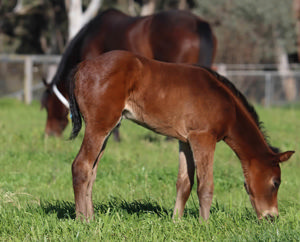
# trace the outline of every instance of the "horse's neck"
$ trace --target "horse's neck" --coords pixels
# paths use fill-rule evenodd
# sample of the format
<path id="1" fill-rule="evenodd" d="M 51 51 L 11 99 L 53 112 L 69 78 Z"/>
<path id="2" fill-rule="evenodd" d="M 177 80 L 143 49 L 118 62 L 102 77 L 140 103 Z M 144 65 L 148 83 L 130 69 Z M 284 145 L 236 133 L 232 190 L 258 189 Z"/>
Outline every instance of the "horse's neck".
<path id="1" fill-rule="evenodd" d="M 68 80 L 62 79 L 63 80 L 59 80 L 56 85 L 58 89 L 61 93 L 63 96 L 68 97 L 68 91 L 70 87 L 69 88 L 69 84 Z"/>
<path id="2" fill-rule="evenodd" d="M 270 149 L 265 139 L 263 134 L 252 118 L 249 114 L 240 110 L 236 110 L 236 123 L 232 126 L 228 135 L 225 139 L 225 141 L 235 152 L 242 161 L 245 160 L 249 161 L 252 159 L 263 160 L 267 158 L 270 153 Z"/>

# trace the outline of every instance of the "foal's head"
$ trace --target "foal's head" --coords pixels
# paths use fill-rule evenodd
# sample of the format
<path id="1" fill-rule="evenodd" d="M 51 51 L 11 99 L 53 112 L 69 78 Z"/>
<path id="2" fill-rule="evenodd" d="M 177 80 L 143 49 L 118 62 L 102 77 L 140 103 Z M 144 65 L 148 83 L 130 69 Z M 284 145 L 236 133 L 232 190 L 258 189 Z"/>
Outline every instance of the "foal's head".
<path id="1" fill-rule="evenodd" d="M 68 123 L 68 119 L 67 117 L 68 113 L 68 109 L 62 104 L 54 94 L 52 90 L 51 85 L 47 85 L 46 89 L 43 94 L 41 102 L 41 107 L 46 109 L 47 113 L 47 118 L 45 131 L 46 135 L 53 136 L 61 136 Z"/>
<path id="2" fill-rule="evenodd" d="M 281 153 L 272 155 L 269 160 L 265 161 L 254 159 L 250 160 L 248 166 L 244 169 L 245 177 L 245 188 L 250 198 L 251 203 L 256 212 L 259 219 L 265 218 L 272 219 L 278 216 L 278 212 L 277 195 L 278 191 L 281 181 L 281 174 L 280 163 L 287 161 L 292 155 L 295 151 L 289 151 Z"/>

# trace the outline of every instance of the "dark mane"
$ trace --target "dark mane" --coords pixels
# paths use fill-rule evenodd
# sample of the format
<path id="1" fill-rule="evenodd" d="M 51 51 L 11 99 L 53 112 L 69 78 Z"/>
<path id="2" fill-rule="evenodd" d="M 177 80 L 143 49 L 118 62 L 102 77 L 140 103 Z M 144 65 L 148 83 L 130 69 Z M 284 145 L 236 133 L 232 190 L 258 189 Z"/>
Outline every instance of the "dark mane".
<path id="1" fill-rule="evenodd" d="M 94 32 L 99 32 L 99 27 L 101 19 L 103 14 L 105 14 L 110 11 L 118 11 L 114 9 L 108 9 L 98 14 L 84 26 L 81 29 L 69 43 L 66 48 L 63 54 L 56 73 L 53 79 L 52 80 L 51 85 L 56 84 L 67 79 L 70 71 L 80 62 L 82 61 L 81 55 L 81 51 L 79 51 L 82 47 L 83 42 L 86 37 L 87 33 L 89 33 L 89 35 Z M 73 50 L 78 50 L 76 51 Z"/>
<path id="2" fill-rule="evenodd" d="M 271 150 L 276 153 L 278 153 L 280 152 L 279 148 L 274 147 L 270 145 L 268 140 L 268 136 L 263 125 L 263 122 L 259 120 L 259 117 L 255 109 L 252 104 L 250 104 L 244 95 L 236 88 L 234 84 L 227 79 L 227 78 L 208 68 L 204 67 L 202 67 L 211 73 L 221 82 L 227 87 L 231 90 L 231 91 L 242 103 L 251 116 L 262 133 Z"/>

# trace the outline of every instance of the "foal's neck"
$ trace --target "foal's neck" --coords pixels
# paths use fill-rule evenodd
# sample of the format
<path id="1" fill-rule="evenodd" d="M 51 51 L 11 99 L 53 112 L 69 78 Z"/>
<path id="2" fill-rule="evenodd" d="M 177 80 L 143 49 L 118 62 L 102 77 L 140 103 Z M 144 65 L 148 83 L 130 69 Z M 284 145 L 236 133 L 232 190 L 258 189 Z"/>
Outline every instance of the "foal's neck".
<path id="1" fill-rule="evenodd" d="M 237 109 L 236 114 L 236 121 L 225 140 L 225 141 L 235 152 L 239 158 L 243 161 L 251 161 L 252 159 L 261 160 L 265 160 L 269 157 L 272 152 L 270 148 L 265 139 L 264 135 L 254 120 L 249 113 L 244 110 Z"/>

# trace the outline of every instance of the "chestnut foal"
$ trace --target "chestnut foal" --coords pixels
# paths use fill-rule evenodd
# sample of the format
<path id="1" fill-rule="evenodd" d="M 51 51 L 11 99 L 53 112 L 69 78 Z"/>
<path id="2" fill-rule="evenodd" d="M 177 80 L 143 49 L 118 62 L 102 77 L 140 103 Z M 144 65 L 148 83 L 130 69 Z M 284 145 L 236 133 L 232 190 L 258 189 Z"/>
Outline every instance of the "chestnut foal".
<path id="1" fill-rule="evenodd" d="M 94 59 L 82 62 L 74 73 L 74 79 L 71 83 L 70 99 L 73 127 L 72 137 L 76 137 L 81 128 L 81 115 L 86 123 L 84 138 L 80 150 L 72 165 L 73 185 L 75 196 L 76 216 L 90 220 L 93 216 L 92 189 L 96 176 L 98 164 L 103 154 L 106 142 L 111 132 L 120 122 L 122 118 L 126 118 L 158 133 L 179 139 L 179 168 L 177 184 L 177 196 L 173 216 L 181 217 L 192 187 L 195 171 L 197 179 L 197 190 L 200 206 L 200 215 L 204 220 L 208 220 L 213 194 L 213 160 L 216 143 L 222 140 L 228 144 L 240 158 L 245 178 L 245 186 L 258 218 L 278 216 L 277 193 L 281 179 L 279 163 L 289 160 L 294 151 L 279 153 L 277 149 L 270 146 L 259 126 L 258 117 L 254 109 L 245 98 L 227 79 L 208 69 L 182 64 L 171 64 L 152 60 L 124 51 L 113 51 L 104 54 Z"/>

